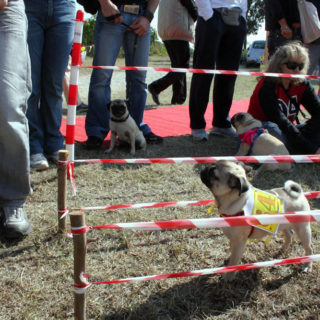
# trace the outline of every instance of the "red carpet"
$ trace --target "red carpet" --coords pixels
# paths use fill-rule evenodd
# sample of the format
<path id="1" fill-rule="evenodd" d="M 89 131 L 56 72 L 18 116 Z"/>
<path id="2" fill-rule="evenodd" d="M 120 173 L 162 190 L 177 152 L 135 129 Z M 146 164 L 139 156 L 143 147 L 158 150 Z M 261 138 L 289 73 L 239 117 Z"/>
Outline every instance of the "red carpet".
<path id="1" fill-rule="evenodd" d="M 189 125 L 189 114 L 187 105 L 164 107 L 145 111 L 144 120 L 152 129 L 154 133 L 163 137 L 186 135 L 191 133 Z M 81 116 L 76 119 L 75 141 L 82 142 L 87 140 L 85 129 L 85 116 Z M 248 108 L 249 98 L 233 102 L 230 113 L 230 117 L 239 112 L 246 112 Z M 208 106 L 205 116 L 207 124 L 207 129 L 211 128 L 213 110 L 211 102 Z M 62 119 L 61 132 L 65 137 L 66 127 L 66 119 Z"/>

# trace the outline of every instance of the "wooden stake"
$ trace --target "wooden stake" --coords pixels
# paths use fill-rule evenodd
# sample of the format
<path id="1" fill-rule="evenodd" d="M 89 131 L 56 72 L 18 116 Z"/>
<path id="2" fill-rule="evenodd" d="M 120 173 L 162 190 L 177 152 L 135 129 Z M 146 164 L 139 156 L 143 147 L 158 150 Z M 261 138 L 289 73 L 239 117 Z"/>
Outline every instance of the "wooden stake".
<path id="1" fill-rule="evenodd" d="M 66 231 L 66 218 L 65 216 L 63 219 L 59 219 L 61 218 L 61 214 L 60 212 L 66 208 L 66 197 L 67 175 L 67 165 L 59 165 L 58 168 L 58 200 L 57 198 L 58 206 L 58 232 L 65 233 Z M 68 160 L 69 152 L 70 151 L 64 150 L 59 150 L 59 160 L 62 161 L 66 162 Z"/>
<path id="2" fill-rule="evenodd" d="M 85 285 L 85 283 L 80 279 L 81 273 L 85 273 L 86 269 L 86 233 L 81 234 L 73 235 L 74 252 L 74 283 L 80 285 Z M 74 297 L 75 297 L 74 304 L 74 319 L 79 320 L 86 320 L 86 302 L 85 298 L 86 298 L 85 292 L 81 294 L 75 292 Z M 70 213 L 71 226 L 72 228 L 85 226 L 85 218 L 83 213 Z"/>

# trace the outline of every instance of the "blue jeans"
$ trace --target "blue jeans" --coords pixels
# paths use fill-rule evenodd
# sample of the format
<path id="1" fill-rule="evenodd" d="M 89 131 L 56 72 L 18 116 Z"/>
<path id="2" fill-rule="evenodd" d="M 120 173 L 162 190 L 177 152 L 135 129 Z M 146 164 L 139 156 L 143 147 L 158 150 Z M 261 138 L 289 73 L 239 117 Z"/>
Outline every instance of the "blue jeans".
<path id="1" fill-rule="evenodd" d="M 150 45 L 150 29 L 145 36 L 141 37 L 137 36 L 133 31 L 128 30 L 126 26 L 106 21 L 100 10 L 98 12 L 95 28 L 95 53 L 93 63 L 94 66 L 114 66 L 121 46 L 123 46 L 125 54 L 125 62 L 126 66 L 147 66 L 148 62 Z M 93 69 L 90 82 L 88 99 L 89 107 L 87 113 L 85 125 L 87 136 L 95 136 L 104 139 L 108 133 L 109 129 L 109 112 L 106 107 L 111 98 L 111 91 L 110 86 L 112 74 L 112 70 Z M 126 91 L 121 98 L 127 98 L 130 102 L 130 114 L 145 135 L 152 130 L 143 121 L 144 112 L 147 95 L 146 71 L 126 71 Z M 139 15 L 125 13 L 120 9 L 123 22 L 130 26 Z"/>
<path id="2" fill-rule="evenodd" d="M 0 46 L 1 50 L 0 57 L 0 159 L 0 207 L 12 206 L 15 207 L 21 207 L 24 203 L 31 190 L 30 183 L 29 148 L 28 131 L 28 122 L 26 117 L 27 101 L 31 91 L 31 84 L 30 63 L 27 45 L 27 20 L 25 14 L 25 10 L 23 1 L 9 1 L 5 9 L 0 11 Z"/>
<path id="3" fill-rule="evenodd" d="M 32 83 L 32 93 L 28 101 L 28 106 L 27 115 L 29 123 L 30 133 L 30 154 L 43 153 L 52 153 L 63 148 L 64 139 L 60 132 L 60 128 L 62 115 L 62 95 L 63 89 L 62 85 L 69 55 L 71 50 L 74 33 L 74 21 L 76 10 L 75 0 L 25 0 L 26 10 L 28 21 L 28 42 L 31 61 Z"/>
<path id="4" fill-rule="evenodd" d="M 276 123 L 270 121 L 266 121 L 262 123 L 263 128 L 267 130 L 268 130 L 269 133 L 281 141 L 287 146 L 288 144 L 287 138 L 286 137 Z"/>

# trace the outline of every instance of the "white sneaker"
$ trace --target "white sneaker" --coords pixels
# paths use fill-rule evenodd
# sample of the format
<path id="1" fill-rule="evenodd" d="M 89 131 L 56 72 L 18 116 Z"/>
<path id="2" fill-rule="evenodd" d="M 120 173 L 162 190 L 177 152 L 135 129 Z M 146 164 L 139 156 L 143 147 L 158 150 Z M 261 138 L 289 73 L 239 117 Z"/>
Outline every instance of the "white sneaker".
<path id="1" fill-rule="evenodd" d="M 210 136 L 211 135 L 217 136 L 224 137 L 238 138 L 238 136 L 236 132 L 233 128 L 222 128 L 213 126 L 210 132 Z"/>
<path id="2" fill-rule="evenodd" d="M 29 222 L 26 214 L 22 207 L 2 207 L 4 208 L 0 208 L 0 210 L 2 218 L 2 224 L 4 229 L 4 233 L 5 237 L 10 238 L 19 238 L 22 236 L 29 234 L 31 232 L 32 228 Z"/>
<path id="3" fill-rule="evenodd" d="M 30 166 L 33 170 L 34 169 L 38 171 L 41 171 L 45 170 L 49 168 L 49 165 L 47 160 L 45 156 L 41 153 L 36 153 L 38 154 L 32 154 L 30 157 Z"/>
<path id="4" fill-rule="evenodd" d="M 208 136 L 205 130 L 206 129 L 192 129 L 192 136 L 195 141 L 206 141 L 208 140 Z"/>

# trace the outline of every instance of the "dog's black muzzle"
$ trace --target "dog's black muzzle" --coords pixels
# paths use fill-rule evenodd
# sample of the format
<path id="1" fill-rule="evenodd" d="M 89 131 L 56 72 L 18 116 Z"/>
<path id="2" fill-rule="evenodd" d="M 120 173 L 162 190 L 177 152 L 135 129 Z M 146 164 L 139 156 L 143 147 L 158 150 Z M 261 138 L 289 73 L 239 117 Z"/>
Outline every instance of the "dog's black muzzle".
<path id="1" fill-rule="evenodd" d="M 241 112 L 236 114 L 231 118 L 231 122 L 232 126 L 235 126 L 235 122 L 238 121 L 240 121 L 244 118 L 245 114 L 246 113 Z"/>
<path id="2" fill-rule="evenodd" d="M 112 114 L 116 117 L 121 117 L 125 114 L 127 109 L 126 106 L 122 105 L 113 105 L 112 107 L 111 105 Z"/>

